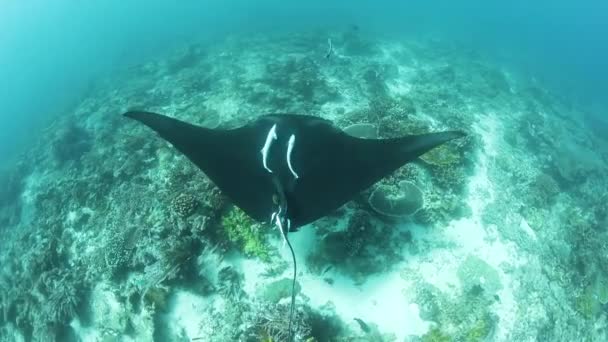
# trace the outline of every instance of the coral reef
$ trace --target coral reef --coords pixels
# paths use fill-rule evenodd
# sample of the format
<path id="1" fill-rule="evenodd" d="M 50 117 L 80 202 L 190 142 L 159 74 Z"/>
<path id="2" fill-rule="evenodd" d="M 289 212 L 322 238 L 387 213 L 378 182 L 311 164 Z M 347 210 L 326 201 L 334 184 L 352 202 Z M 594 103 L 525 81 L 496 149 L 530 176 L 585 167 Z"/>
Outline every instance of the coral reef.
<path id="1" fill-rule="evenodd" d="M 466 292 L 479 291 L 492 295 L 497 293 L 502 287 L 499 275 L 493 268 L 481 259 L 470 254 L 461 264 L 458 269 L 457 273 L 463 287 Z"/>
<path id="2" fill-rule="evenodd" d="M 19 161 L 14 169 L 8 169 L 0 168 L 0 231 L 9 227 L 17 225 L 21 219 L 22 207 L 22 202 L 20 197 L 25 185 L 25 179 L 29 170 L 29 168 L 25 162 Z"/>
<path id="3" fill-rule="evenodd" d="M 126 122 L 118 114 L 132 107 L 161 112 L 208 127 L 234 128 L 261 114 L 270 112 L 315 114 L 331 120 L 354 136 L 388 138 L 448 129 L 464 130 L 469 137 L 436 148 L 361 194 L 357 199 L 293 235 L 299 263 L 306 263 L 298 275 L 296 329 L 299 341 L 379 341 L 412 339 L 426 341 L 605 340 L 608 335 L 608 223 L 605 138 L 585 128 L 580 109 L 563 101 L 538 82 L 454 44 L 434 39 L 406 39 L 398 41 L 368 36 L 355 26 L 340 32 L 319 31 L 284 34 L 236 36 L 217 42 L 185 46 L 168 55 L 103 79 L 74 107 L 45 129 L 23 159 L 14 165 L 1 165 L 0 183 L 0 341 L 100 340 L 177 341 L 283 341 L 286 335 L 291 262 L 280 249 L 280 237 L 268 227 L 256 223 L 235 207 L 194 165 L 143 128 Z M 334 56 L 323 59 L 328 36 L 333 40 Z M 404 281 L 393 281 L 396 268 L 410 270 Z M 397 321 L 408 310 L 408 322 Z"/>
<path id="4" fill-rule="evenodd" d="M 122 230 L 120 226 L 112 229 L 108 233 L 108 238 L 104 249 L 103 250 L 103 256 L 104 266 L 108 271 L 111 276 L 120 276 L 125 274 L 126 270 L 130 263 L 134 248 L 133 233 L 133 228 Z"/>
<path id="5" fill-rule="evenodd" d="M 292 279 L 287 278 L 283 278 L 272 282 L 268 284 L 262 289 L 260 289 L 260 293 L 259 297 L 268 302 L 273 303 L 277 303 L 283 298 L 291 298 L 292 283 Z M 296 281 L 295 294 L 297 295 L 301 290 L 300 284 Z"/>
<path id="6" fill-rule="evenodd" d="M 246 334 L 246 341 L 288 341 L 290 335 L 288 330 L 289 324 L 288 320 L 290 315 L 289 313 L 290 309 L 288 305 L 262 303 L 254 309 L 252 326 Z M 293 337 L 295 341 L 311 341 L 312 323 L 308 312 L 299 306 L 294 312 Z"/>
<path id="7" fill-rule="evenodd" d="M 84 129 L 74 124 L 69 124 L 64 127 L 62 126 L 56 134 L 56 139 L 51 143 L 51 148 L 56 161 L 61 165 L 69 161 L 78 161 L 83 155 L 91 150 L 92 146 L 92 139 L 91 134 Z"/>
<path id="8" fill-rule="evenodd" d="M 273 251 L 267 242 L 264 230 L 267 229 L 260 224 L 255 222 L 242 211 L 235 206 L 222 217 L 221 223 L 227 238 L 237 246 L 245 255 L 259 258 L 264 261 L 269 261 Z"/>
<path id="9" fill-rule="evenodd" d="M 530 196 L 529 202 L 535 207 L 539 208 L 548 207 L 555 203 L 557 196 L 560 192 L 559 184 L 555 181 L 553 177 L 545 173 L 541 173 L 532 181 L 531 188 L 533 190 L 528 193 L 529 198 Z"/>
<path id="10" fill-rule="evenodd" d="M 390 226 L 373 218 L 366 210 L 356 210 L 349 217 L 346 229 L 328 232 L 322 239 L 316 248 L 307 258 L 307 266 L 319 274 L 330 265 L 338 269 L 359 282 L 364 282 L 367 275 L 385 271 L 393 264 L 401 259 L 402 238 L 392 238 L 397 232 L 392 232 Z"/>
<path id="11" fill-rule="evenodd" d="M 368 200 L 370 206 L 379 214 L 389 217 L 406 217 L 414 214 L 424 206 L 424 199 L 422 191 L 414 184 L 408 181 L 401 181 L 398 185 L 398 189 L 393 189 L 385 185 L 381 185 L 373 190 Z"/>
<path id="12" fill-rule="evenodd" d="M 193 214 L 197 207 L 199 203 L 197 201 L 195 197 L 189 194 L 181 194 L 174 198 L 172 202 L 173 211 L 180 217 L 187 217 Z"/>
<path id="13" fill-rule="evenodd" d="M 421 307 L 421 317 L 436 323 L 427 333 L 422 336 L 422 341 L 485 341 L 493 338 L 493 333 L 498 322 L 498 318 L 491 313 L 490 307 L 496 299 L 475 288 L 469 289 L 460 297 L 455 300 L 447 296 L 437 289 L 427 284 L 418 288 L 417 297 Z"/>

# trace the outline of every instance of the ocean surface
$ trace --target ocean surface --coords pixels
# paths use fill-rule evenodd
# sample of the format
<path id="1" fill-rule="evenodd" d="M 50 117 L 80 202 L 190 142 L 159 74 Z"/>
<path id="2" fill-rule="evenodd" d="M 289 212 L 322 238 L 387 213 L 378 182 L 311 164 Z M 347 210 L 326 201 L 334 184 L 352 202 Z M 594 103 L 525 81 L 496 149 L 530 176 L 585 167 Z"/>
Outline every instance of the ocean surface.
<path id="1" fill-rule="evenodd" d="M 608 341 L 608 2 L 604 1 L 361 1 L 139 1 L 0 1 L 0 342 L 9 341 L 374 341 Z M 456 130 L 467 136 L 447 142 L 390 173 L 331 213 L 286 235 L 290 246 L 275 225 L 254 220 L 182 153 L 151 130 L 121 114 L 134 110 L 157 113 L 216 131 L 237 128 L 274 113 L 294 113 L 323 118 L 353 137 L 383 139 Z M 297 261 L 295 286 L 291 248 Z M 337 196 L 329 185 L 322 197 Z M 251 170 L 239 163 L 244 178 Z M 260 145 L 255 158 L 266 158 Z M 217 144 L 220 154 L 230 147 Z M 333 147 L 321 146 L 320 155 Z"/>

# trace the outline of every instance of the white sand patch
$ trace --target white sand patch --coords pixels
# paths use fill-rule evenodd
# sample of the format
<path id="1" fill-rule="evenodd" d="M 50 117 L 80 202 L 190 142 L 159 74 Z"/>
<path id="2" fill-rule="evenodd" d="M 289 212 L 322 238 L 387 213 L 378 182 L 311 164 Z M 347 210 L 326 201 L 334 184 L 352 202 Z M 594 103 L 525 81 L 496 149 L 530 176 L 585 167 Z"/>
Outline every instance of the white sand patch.
<path id="1" fill-rule="evenodd" d="M 187 291 L 181 290 L 176 292 L 172 299 L 171 308 L 168 314 L 164 317 L 169 324 L 169 328 L 173 331 L 171 335 L 184 337 L 190 340 L 199 337 L 204 336 L 204 327 L 201 326 L 202 318 L 206 316 L 206 312 L 210 306 L 214 305 L 213 297 L 203 297 Z"/>
<path id="2" fill-rule="evenodd" d="M 500 136 L 499 136 L 501 128 L 500 123 L 497 118 L 498 114 L 494 113 L 489 113 L 487 114 L 478 116 L 478 120 L 472 129 L 477 132 L 476 133 L 480 134 L 483 140 L 485 156 L 494 157 L 498 154 L 498 145 Z M 484 155 L 481 156 L 483 159 Z"/>
<path id="3" fill-rule="evenodd" d="M 332 270 L 320 277 L 307 271 L 305 264 L 306 257 L 311 251 L 317 238 L 313 226 L 305 226 L 297 233 L 289 235 L 298 261 L 298 281 L 302 288 L 302 295 L 308 298 L 308 304 L 315 309 L 330 303 L 334 305 L 335 311 L 347 324 L 351 323 L 354 330 L 359 329 L 353 318 L 360 318 L 370 325 L 376 325 L 381 333 L 394 333 L 399 340 L 403 340 L 406 336 L 414 334 L 419 335 L 427 331 L 429 323 L 420 319 L 418 306 L 410 301 L 404 294 L 409 287 L 407 282 L 400 277 L 399 272 L 394 272 L 368 277 L 366 282 L 362 285 L 355 284 L 353 280 Z M 287 247 L 280 249 L 283 258 L 291 263 L 291 255 Z M 322 279 L 329 276 L 335 281 L 332 286 Z M 283 276 L 288 277 L 293 276 L 291 266 Z M 252 266 L 250 273 L 256 272 Z"/>
<path id="4" fill-rule="evenodd" d="M 266 265 L 262 262 L 257 259 L 248 259 L 241 257 L 239 258 L 231 257 L 230 263 L 238 267 L 240 271 L 244 274 L 244 278 L 243 289 L 249 296 L 254 297 L 256 294 L 256 289 L 260 286 L 271 281 L 268 279 L 264 279 L 260 278 L 260 275 L 265 273 Z"/>
<path id="5" fill-rule="evenodd" d="M 24 185 L 24 189 L 21 196 L 23 204 L 33 204 L 37 194 L 40 192 L 40 188 L 44 181 L 44 176 L 40 171 L 35 171 L 25 178 Z"/>
<path id="6" fill-rule="evenodd" d="M 208 99 L 205 104 L 210 108 L 216 110 L 220 115 L 220 122 L 225 122 L 231 119 L 236 118 L 241 114 L 241 109 L 245 107 L 242 99 L 235 96 L 229 96 L 232 94 L 227 94 L 227 96 L 213 96 Z"/>
<path id="7" fill-rule="evenodd" d="M 412 85 L 408 82 L 402 79 L 398 79 L 394 80 L 390 80 L 386 82 L 389 91 L 393 97 L 395 97 L 402 96 L 407 94 L 411 91 Z"/>
<path id="8" fill-rule="evenodd" d="M 118 337 L 125 328 L 127 313 L 125 308 L 111 289 L 111 285 L 107 283 L 99 283 L 91 292 L 89 304 L 92 315 L 92 324 L 88 326 L 84 326 L 78 319 L 74 319 L 70 324 L 74 330 L 75 334 L 84 342 L 96 342 L 114 336 Z"/>
<path id="9" fill-rule="evenodd" d="M 387 80 L 386 84 L 392 96 L 395 97 L 406 95 L 411 92 L 412 87 L 411 80 L 416 74 L 416 69 L 411 67 L 407 67 L 403 65 L 398 65 L 398 72 L 399 76 L 395 79 Z"/>
<path id="10" fill-rule="evenodd" d="M 251 63 L 244 63 L 240 65 L 244 68 L 244 72 L 239 75 L 249 82 L 255 82 L 255 81 L 263 78 L 266 74 L 267 69 L 265 61 L 264 56 L 255 56 L 256 61 Z"/>
<path id="11" fill-rule="evenodd" d="M 503 287 L 499 292 L 500 302 L 495 305 L 495 311 L 500 318 L 495 337 L 499 340 L 505 340 L 508 332 L 515 325 L 517 305 L 514 298 L 514 280 L 504 272 L 502 266 L 506 265 L 517 266 L 525 262 L 514 243 L 501 241 L 496 225 L 484 226 L 481 218 L 484 208 L 495 199 L 495 187 L 488 177 L 489 160 L 497 155 L 498 148 L 497 144 L 499 125 L 495 115 L 482 116 L 473 128 L 482 138 L 484 145 L 484 150 L 479 156 L 475 173 L 470 179 L 468 192 L 469 196 L 467 201 L 472 210 L 471 217 L 458 220 L 451 222 L 443 233 L 444 237 L 456 243 L 458 248 L 451 251 L 452 257 L 460 262 L 464 260 L 468 255 L 472 254 L 483 260 L 497 270 Z M 455 281 L 457 265 L 453 265 L 451 276 Z M 448 274 L 445 265 L 435 270 Z M 442 260 L 442 264 L 449 260 Z"/>
<path id="12" fill-rule="evenodd" d="M 80 341 L 85 342 L 93 342 L 100 341 L 102 338 L 100 332 L 94 327 L 88 326 L 84 326 L 77 318 L 70 323 L 70 325 L 74 331 L 75 335 L 79 337 Z"/>
<path id="13" fill-rule="evenodd" d="M 340 112 L 347 113 L 358 110 L 367 105 L 367 101 L 362 101 L 363 97 L 356 88 L 345 86 L 343 81 L 332 75 L 325 74 L 324 78 L 328 85 L 338 90 L 340 97 L 339 101 L 326 102 L 321 105 L 320 112 L 325 119 L 332 120 L 336 120 L 343 116 Z"/>
<path id="14" fill-rule="evenodd" d="M 517 266 L 525 262 L 514 243 L 503 241 L 500 237 L 500 233 L 495 225 L 485 226 L 482 222 L 482 214 L 485 207 L 495 199 L 495 187 L 488 177 L 489 160 L 497 153 L 496 138 L 497 140 L 498 122 L 494 116 L 488 115 L 481 118 L 473 129 L 481 135 L 484 145 L 484 152 L 479 155 L 474 175 L 469 179 L 467 204 L 472 208 L 472 216 L 452 221 L 443 230 L 435 232 L 412 231 L 415 236 L 421 235 L 426 240 L 434 242 L 436 246 L 449 246 L 444 248 L 434 247 L 425 255 L 423 260 L 416 256 L 409 257 L 406 268 L 418 273 L 427 282 L 435 286 L 447 295 L 458 295 L 462 292 L 461 283 L 457 273 L 460 265 L 468 256 L 473 255 L 481 259 L 494 268 L 498 273 L 503 287 L 498 293 L 500 301 L 493 305 L 493 309 L 500 318 L 494 337 L 498 341 L 506 340 L 507 332 L 511 330 L 515 323 L 517 305 L 514 298 L 514 293 L 517 282 L 504 272 L 504 265 Z"/>
<path id="15" fill-rule="evenodd" d="M 438 130 L 445 130 L 445 126 L 439 121 L 434 117 L 434 113 L 433 112 L 429 113 L 426 113 L 422 111 L 418 110 L 417 114 L 416 112 L 416 117 L 421 121 L 426 123 L 431 131 Z"/>
<path id="16" fill-rule="evenodd" d="M 416 269 L 425 282 L 433 285 L 446 294 L 455 294 L 459 286 L 459 281 L 456 272 L 460 263 L 464 258 L 457 255 L 452 250 L 440 249 L 434 249 L 425 257 L 425 261 L 413 259 L 407 266 Z"/>
<path id="17" fill-rule="evenodd" d="M 494 304 L 494 312 L 499 316 L 499 322 L 494 333 L 494 341 L 510 341 L 509 336 L 516 322 L 519 318 L 517 313 L 518 309 L 518 303 L 516 302 L 514 294 L 519 284 L 517 280 L 507 277 L 501 276 L 503 283 L 503 289 L 497 293 L 500 298 L 500 301 Z"/>
<path id="18" fill-rule="evenodd" d="M 45 181 L 47 175 L 40 172 L 36 170 L 26 177 L 24 183 L 24 189 L 21 195 L 22 206 L 20 222 L 25 225 L 32 221 L 35 215 L 35 203 L 36 195 L 41 192 L 40 190 Z"/>
<path id="19" fill-rule="evenodd" d="M 409 302 L 403 294 L 406 285 L 397 272 L 369 277 L 365 284 L 357 287 L 351 279 L 335 273 L 330 274 L 334 280 L 334 284 L 330 285 L 317 277 L 310 276 L 302 276 L 299 281 L 303 288 L 302 293 L 311 299 L 309 303 L 312 307 L 320 307 L 331 302 L 335 308 L 336 313 L 347 323 L 352 322 L 354 318 L 359 318 L 371 325 L 377 325 L 379 330 L 384 333 L 394 333 L 398 340 L 403 340 L 406 336 L 414 334 L 419 336 L 428 330 L 428 323 L 420 319 L 417 305 Z"/>

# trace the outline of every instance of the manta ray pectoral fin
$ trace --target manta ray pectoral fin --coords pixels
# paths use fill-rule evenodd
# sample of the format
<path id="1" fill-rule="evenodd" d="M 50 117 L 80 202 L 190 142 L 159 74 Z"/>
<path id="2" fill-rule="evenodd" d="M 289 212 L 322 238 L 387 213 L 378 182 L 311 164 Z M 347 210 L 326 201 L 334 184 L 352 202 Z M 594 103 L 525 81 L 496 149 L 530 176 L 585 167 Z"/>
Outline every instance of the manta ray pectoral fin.
<path id="1" fill-rule="evenodd" d="M 131 111 L 124 115 L 151 128 L 188 158 L 212 180 L 232 202 L 258 221 L 267 221 L 277 209 L 274 200 L 279 190 L 285 196 L 288 209 L 286 218 L 290 220 L 292 231 L 330 213 L 382 178 L 434 148 L 448 141 L 464 136 L 464 132 L 452 131 L 415 135 L 391 139 L 361 139 L 350 136 L 337 129 L 331 122 L 310 116 L 296 115 L 268 115 L 259 118 L 242 127 L 230 130 L 210 129 L 190 124 L 155 113 Z"/>
<path id="2" fill-rule="evenodd" d="M 158 133 L 165 140 L 171 144 L 197 166 L 230 199 L 250 216 L 259 221 L 267 221 L 273 209 L 272 197 L 275 189 L 269 176 L 269 172 L 264 168 L 263 155 L 260 150 L 268 130 L 262 125 L 249 125 L 230 130 L 212 129 L 197 126 L 155 113 L 131 111 L 123 114 L 142 123 Z"/>
<path id="3" fill-rule="evenodd" d="M 169 142 L 184 154 L 188 156 L 193 153 L 192 149 L 198 147 L 201 139 L 205 139 L 213 131 L 209 129 L 197 126 L 162 115 L 150 112 L 136 111 L 129 111 L 123 115 L 142 123 L 158 133 L 163 139 Z"/>
<path id="4" fill-rule="evenodd" d="M 459 131 L 443 131 L 445 132 L 430 133 L 418 135 L 414 135 L 401 138 L 398 138 L 400 147 L 397 152 L 412 158 L 408 160 L 411 161 L 434 148 L 439 146 L 449 141 L 466 136 L 466 133 Z"/>
<path id="5" fill-rule="evenodd" d="M 421 155 L 442 144 L 465 135 L 462 131 L 451 131 L 408 136 L 390 139 L 362 139 L 353 137 L 346 134 L 338 134 L 328 129 L 311 131 L 305 140 L 310 144 L 305 146 L 300 146 L 301 153 L 309 156 L 307 163 L 302 163 L 299 167 L 301 174 L 292 191 L 288 194 L 290 201 L 290 213 L 294 229 L 327 215 L 355 197 L 359 193 L 404 165 L 415 160 Z M 318 146 L 310 145 L 312 138 Z"/>

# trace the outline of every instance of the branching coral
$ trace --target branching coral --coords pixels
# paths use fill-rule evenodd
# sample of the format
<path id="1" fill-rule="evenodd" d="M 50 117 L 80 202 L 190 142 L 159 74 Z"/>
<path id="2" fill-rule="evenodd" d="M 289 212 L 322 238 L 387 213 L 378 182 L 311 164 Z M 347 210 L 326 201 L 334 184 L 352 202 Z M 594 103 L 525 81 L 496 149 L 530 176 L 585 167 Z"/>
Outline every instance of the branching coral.
<path id="1" fill-rule="evenodd" d="M 422 336 L 422 341 L 458 341 L 473 342 L 482 341 L 491 338 L 497 320 L 491 312 L 489 308 L 494 300 L 493 296 L 485 296 L 483 291 L 469 291 L 462 293 L 460 297 L 453 299 L 443 294 L 440 290 L 429 284 L 421 284 L 417 289 L 417 300 L 421 309 L 421 318 L 438 323 Z"/>
<path id="2" fill-rule="evenodd" d="M 221 222 L 223 228 L 229 240 L 233 242 L 245 255 L 257 257 L 264 261 L 269 261 L 272 251 L 266 240 L 262 226 L 246 215 L 243 211 L 234 206 L 229 212 L 222 217 Z"/>
<path id="3" fill-rule="evenodd" d="M 473 166 L 472 159 L 472 152 L 475 151 L 476 137 L 467 137 L 458 141 L 449 142 L 430 151 L 419 157 L 426 165 L 433 176 L 432 181 L 441 188 L 450 190 L 459 193 L 464 191 L 467 183 L 466 181 Z"/>
<path id="4" fill-rule="evenodd" d="M 255 310 L 253 323 L 252 327 L 247 334 L 258 341 L 270 341 L 275 342 L 284 341 L 288 341 L 290 334 L 288 330 L 289 326 L 290 308 L 288 305 L 261 303 Z M 311 337 L 312 326 L 308 312 L 300 308 L 296 308 L 294 313 L 293 332 L 293 337 L 295 341 L 305 341 Z"/>
<path id="5" fill-rule="evenodd" d="M 244 279 L 242 275 L 231 266 L 226 266 L 219 270 L 218 274 L 217 287 L 218 292 L 228 299 L 238 300 L 244 293 L 242 287 Z"/>
<path id="6" fill-rule="evenodd" d="M 80 302 L 82 297 L 78 287 L 72 282 L 67 281 L 65 278 L 54 283 L 47 304 L 47 315 L 52 322 L 65 322 L 76 315 L 76 309 Z"/>
<path id="7" fill-rule="evenodd" d="M 195 238 L 189 235 L 184 235 L 184 236 L 175 234 L 169 237 L 160 245 L 162 260 L 168 267 L 182 268 L 198 251 L 199 245 L 199 241 Z"/>
<path id="8" fill-rule="evenodd" d="M 203 280 L 205 284 L 205 292 L 210 292 L 216 290 L 219 285 L 219 271 L 224 268 L 223 255 L 219 253 L 218 246 L 211 246 L 208 244 L 204 244 L 199 255 L 196 260 L 199 275 Z"/>

